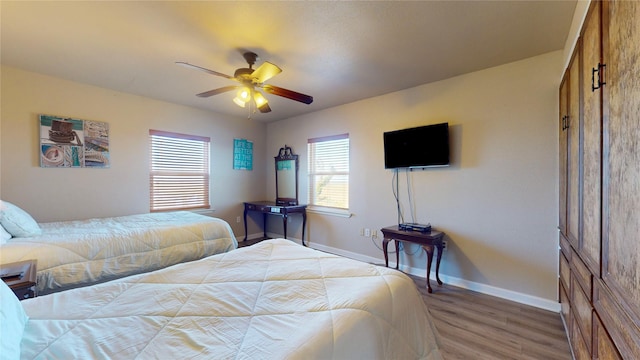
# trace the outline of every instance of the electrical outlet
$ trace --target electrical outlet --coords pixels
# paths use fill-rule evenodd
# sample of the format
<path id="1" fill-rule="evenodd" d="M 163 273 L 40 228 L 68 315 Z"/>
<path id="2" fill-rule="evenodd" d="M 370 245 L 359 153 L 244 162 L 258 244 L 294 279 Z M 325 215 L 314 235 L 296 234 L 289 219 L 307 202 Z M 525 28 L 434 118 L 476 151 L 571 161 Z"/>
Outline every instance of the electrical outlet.
<path id="1" fill-rule="evenodd" d="M 373 229 L 372 228 L 371 237 L 374 239 L 378 238 L 377 237 L 377 230 Z"/>
<path id="2" fill-rule="evenodd" d="M 241 218 L 242 217 L 238 216 L 236 218 L 236 223 L 240 223 L 241 222 Z"/>
<path id="3" fill-rule="evenodd" d="M 365 228 L 364 231 L 364 236 L 367 237 L 371 237 L 371 230 L 369 228 Z"/>
<path id="4" fill-rule="evenodd" d="M 448 247 L 447 245 L 448 245 L 446 240 L 444 240 L 443 243 L 443 251 L 446 251 Z"/>
<path id="5" fill-rule="evenodd" d="M 364 236 L 364 228 L 361 228 L 360 231 L 360 236 Z"/>

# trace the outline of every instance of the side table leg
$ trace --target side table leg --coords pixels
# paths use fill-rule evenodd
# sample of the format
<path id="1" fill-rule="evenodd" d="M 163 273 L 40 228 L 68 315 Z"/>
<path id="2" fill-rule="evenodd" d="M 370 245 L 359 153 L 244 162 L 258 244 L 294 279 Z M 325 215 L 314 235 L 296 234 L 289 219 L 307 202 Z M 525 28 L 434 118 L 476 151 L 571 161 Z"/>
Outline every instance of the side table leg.
<path id="1" fill-rule="evenodd" d="M 386 238 L 383 238 L 383 242 L 382 244 L 384 257 L 385 259 L 385 266 L 388 267 L 388 249 L 387 249 L 390 239 Z"/>
<path id="2" fill-rule="evenodd" d="M 267 238 L 267 231 L 266 233 L 267 225 L 267 212 L 263 213 L 263 237 L 266 238 Z"/>
<path id="3" fill-rule="evenodd" d="M 247 210 L 245 205 L 244 214 L 243 212 L 244 220 L 244 230 L 245 234 L 244 241 L 246 241 L 248 236 L 247 225 Z"/>
<path id="4" fill-rule="evenodd" d="M 433 257 L 434 248 L 433 245 L 424 245 L 423 247 L 425 250 L 427 254 L 427 261 L 426 278 L 426 282 L 429 294 L 433 292 L 430 283 L 430 273 Z"/>
<path id="5" fill-rule="evenodd" d="M 302 223 L 302 244 L 303 246 L 307 246 L 305 243 L 305 237 L 306 219 L 306 210 L 303 210 L 302 215 L 303 222 Z"/>
<path id="6" fill-rule="evenodd" d="M 286 240 L 287 236 L 287 225 L 288 215 L 285 213 L 283 216 L 283 225 L 284 237 Z"/>
<path id="7" fill-rule="evenodd" d="M 395 244 L 396 260 L 396 269 L 399 269 L 399 242 L 396 238 L 395 240 Z"/>
<path id="8" fill-rule="evenodd" d="M 442 244 L 438 244 L 440 245 L 436 245 L 438 250 L 438 253 L 436 263 L 436 278 L 439 285 L 443 285 L 443 282 L 440 280 L 439 275 L 439 269 L 441 261 L 443 251 L 443 247 L 444 248 Z"/>

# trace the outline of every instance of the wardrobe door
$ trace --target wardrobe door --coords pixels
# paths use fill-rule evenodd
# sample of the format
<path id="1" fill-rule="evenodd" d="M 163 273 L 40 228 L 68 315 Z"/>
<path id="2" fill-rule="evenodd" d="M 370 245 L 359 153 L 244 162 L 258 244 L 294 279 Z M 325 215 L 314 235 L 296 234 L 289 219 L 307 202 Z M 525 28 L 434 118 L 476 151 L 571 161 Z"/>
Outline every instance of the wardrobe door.
<path id="1" fill-rule="evenodd" d="M 601 217 L 601 173 L 602 153 L 601 149 L 602 115 L 601 107 L 602 101 L 602 87 L 595 83 L 601 71 L 602 58 L 601 35 L 601 2 L 597 1 L 592 3 L 584 23 L 582 33 L 582 101 L 582 144 L 581 148 L 582 156 L 582 197 L 582 214 L 581 239 L 578 251 L 586 265 L 595 276 L 599 275 L 600 271 Z"/>
<path id="2" fill-rule="evenodd" d="M 568 98 L 568 110 L 565 127 L 567 147 L 567 153 L 566 174 L 567 178 L 566 185 L 567 206 L 566 221 L 566 236 L 569 241 L 575 248 L 579 248 L 580 209 L 580 114 L 580 40 L 579 40 L 568 68 L 568 86 L 567 90 Z"/>
<path id="3" fill-rule="evenodd" d="M 603 53 L 606 66 L 604 71 L 603 136 L 603 220 L 602 279 L 603 285 L 594 298 L 594 304 L 613 341 L 624 358 L 640 359 L 640 20 L 640 1 L 605 1 L 603 5 Z"/>
<path id="4" fill-rule="evenodd" d="M 560 106 L 559 113 L 559 229 L 562 235 L 566 236 L 567 222 L 566 223 L 567 215 L 567 161 L 568 151 L 567 147 L 568 141 L 567 121 L 568 113 L 568 90 L 569 82 L 568 77 L 570 72 L 566 71 L 560 86 L 559 97 L 559 102 Z"/>

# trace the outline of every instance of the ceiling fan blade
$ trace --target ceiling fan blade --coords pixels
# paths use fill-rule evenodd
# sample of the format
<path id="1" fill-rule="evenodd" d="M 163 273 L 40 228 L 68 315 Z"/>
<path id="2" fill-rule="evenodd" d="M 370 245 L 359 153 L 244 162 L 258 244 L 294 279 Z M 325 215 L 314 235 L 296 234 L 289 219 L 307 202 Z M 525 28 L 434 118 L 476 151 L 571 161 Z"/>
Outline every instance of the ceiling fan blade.
<path id="1" fill-rule="evenodd" d="M 255 69 L 251 75 L 253 79 L 254 79 L 256 83 L 263 83 L 274 76 L 278 74 L 283 71 L 279 67 L 274 64 L 265 61 L 264 63 L 260 65 L 257 69 Z"/>
<path id="2" fill-rule="evenodd" d="M 266 113 L 271 112 L 271 109 L 267 103 L 266 103 L 259 107 L 258 108 L 261 113 Z"/>
<path id="3" fill-rule="evenodd" d="M 206 98 L 204 97 L 208 97 L 222 93 L 235 90 L 240 88 L 243 86 L 226 86 L 224 87 L 215 89 L 207 91 L 202 93 L 196 94 L 196 96 Z"/>
<path id="4" fill-rule="evenodd" d="M 218 76 L 230 79 L 234 79 L 233 77 L 228 75 L 211 70 L 195 65 L 185 62 L 181 62 L 179 61 L 175 63 L 181 66 L 202 71 L 209 73 L 209 74 Z"/>
<path id="5" fill-rule="evenodd" d="M 290 90 L 275 86 L 274 85 L 264 84 L 262 87 L 265 91 L 271 94 L 287 98 L 293 100 L 301 102 L 307 104 L 311 104 L 313 101 L 313 97 L 311 96 L 300 93 Z"/>

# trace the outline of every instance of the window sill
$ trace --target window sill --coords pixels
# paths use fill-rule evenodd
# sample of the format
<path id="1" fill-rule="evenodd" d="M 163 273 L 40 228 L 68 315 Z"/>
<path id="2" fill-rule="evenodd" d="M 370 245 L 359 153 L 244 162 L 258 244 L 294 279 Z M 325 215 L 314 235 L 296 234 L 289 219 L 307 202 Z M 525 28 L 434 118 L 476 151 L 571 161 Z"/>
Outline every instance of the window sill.
<path id="1" fill-rule="evenodd" d="M 214 216 L 215 209 L 212 207 L 208 209 L 194 209 L 190 210 L 191 212 L 207 216 Z"/>
<path id="2" fill-rule="evenodd" d="M 307 212 L 320 214 L 323 215 L 327 215 L 341 217 L 349 218 L 353 215 L 348 210 L 323 207 L 313 206 L 308 206 L 307 208 Z"/>

